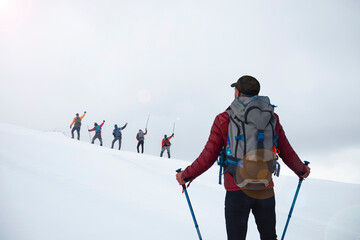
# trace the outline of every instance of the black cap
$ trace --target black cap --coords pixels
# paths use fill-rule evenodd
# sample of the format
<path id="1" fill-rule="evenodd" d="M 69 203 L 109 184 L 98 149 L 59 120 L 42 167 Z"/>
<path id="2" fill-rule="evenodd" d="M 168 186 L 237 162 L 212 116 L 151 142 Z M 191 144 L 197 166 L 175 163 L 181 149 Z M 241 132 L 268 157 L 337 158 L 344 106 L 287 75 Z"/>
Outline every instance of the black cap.
<path id="1" fill-rule="evenodd" d="M 237 82 L 232 84 L 231 87 L 236 87 L 240 92 L 244 94 L 253 96 L 258 94 L 260 90 L 260 84 L 257 79 L 251 76 L 245 75 L 241 77 L 240 77 L 238 81 Z"/>

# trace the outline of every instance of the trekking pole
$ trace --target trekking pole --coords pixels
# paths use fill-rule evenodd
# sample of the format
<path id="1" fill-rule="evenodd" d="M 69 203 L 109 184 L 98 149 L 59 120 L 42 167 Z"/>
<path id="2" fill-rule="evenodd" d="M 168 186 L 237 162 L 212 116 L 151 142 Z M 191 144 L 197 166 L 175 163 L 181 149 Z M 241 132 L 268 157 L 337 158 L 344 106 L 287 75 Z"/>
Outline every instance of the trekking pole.
<path id="1" fill-rule="evenodd" d="M 292 214 L 297 198 L 302 182 L 305 179 L 301 177 L 300 177 L 296 192 L 291 206 L 290 210 L 285 227 L 282 235 L 281 240 L 284 240 L 285 235 L 290 219 L 292 215 Z M 307 167 L 310 163 L 311 162 L 305 161 L 304 162 Z M 302 175 L 305 173 L 299 173 Z"/>
<path id="2" fill-rule="evenodd" d="M 174 133 L 175 127 L 175 123 L 174 121 L 173 128 L 173 135 Z"/>
<path id="3" fill-rule="evenodd" d="M 198 235 L 200 240 L 202 240 L 202 238 L 200 232 L 199 227 L 196 220 L 195 216 L 190 200 L 189 196 L 187 192 L 187 189 L 185 184 L 182 185 L 186 197 L 190 210 L 195 226 Z M 177 173 L 181 172 L 181 168 L 180 168 L 176 170 Z"/>
<path id="4" fill-rule="evenodd" d="M 87 124 L 89 136 L 90 141 L 91 143 L 91 137 L 89 129 L 89 126 Z"/>
<path id="5" fill-rule="evenodd" d="M 150 116 L 150 115 L 149 113 L 147 120 L 145 129 L 147 129 L 148 124 Z"/>

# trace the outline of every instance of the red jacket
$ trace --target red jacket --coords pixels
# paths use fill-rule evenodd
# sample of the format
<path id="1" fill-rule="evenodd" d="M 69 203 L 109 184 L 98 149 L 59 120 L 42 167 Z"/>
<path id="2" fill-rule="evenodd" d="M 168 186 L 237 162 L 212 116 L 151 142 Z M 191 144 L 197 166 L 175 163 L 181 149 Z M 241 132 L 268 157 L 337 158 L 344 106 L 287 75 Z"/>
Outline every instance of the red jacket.
<path id="1" fill-rule="evenodd" d="M 189 166 L 185 169 L 182 175 L 182 179 L 194 179 L 210 168 L 216 161 L 221 151 L 223 146 L 225 146 L 227 140 L 229 120 L 229 115 L 225 112 L 224 112 L 216 116 L 207 142 L 204 149 L 196 160 Z M 287 166 L 299 176 L 300 176 L 300 172 L 306 172 L 306 168 L 304 163 L 300 159 L 291 146 L 280 123 L 278 115 L 275 114 L 277 121 L 275 130 L 277 137 L 279 135 L 277 148 L 279 149 L 280 153 L 279 155 Z M 229 173 L 225 171 L 224 178 L 224 186 L 227 191 L 235 191 L 242 190 L 235 183 L 233 176 Z M 275 185 L 271 182 L 267 188 L 271 188 Z"/>
<path id="2" fill-rule="evenodd" d="M 104 122 L 103 122 L 99 125 L 97 125 L 101 128 L 97 130 L 96 127 L 98 126 L 96 126 L 88 131 L 96 131 L 97 136 L 98 135 L 101 134 L 101 129 L 104 124 Z"/>

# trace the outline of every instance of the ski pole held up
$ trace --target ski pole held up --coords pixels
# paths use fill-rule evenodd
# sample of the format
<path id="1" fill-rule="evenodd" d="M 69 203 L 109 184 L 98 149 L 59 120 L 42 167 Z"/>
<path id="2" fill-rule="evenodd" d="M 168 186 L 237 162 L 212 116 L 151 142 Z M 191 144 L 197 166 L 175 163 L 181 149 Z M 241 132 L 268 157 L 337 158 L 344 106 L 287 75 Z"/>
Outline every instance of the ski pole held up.
<path id="1" fill-rule="evenodd" d="M 175 123 L 174 121 L 173 128 L 173 135 L 174 133 L 175 127 Z"/>
<path id="2" fill-rule="evenodd" d="M 300 177 L 296 192 L 290 209 L 286 224 L 282 235 L 281 240 L 284 240 L 285 234 L 286 233 L 289 222 L 292 215 L 292 214 L 297 198 L 302 182 L 305 179 L 301 177 Z M 311 162 L 305 161 L 304 162 L 307 167 L 310 163 Z M 301 175 L 305 174 L 306 173 L 302 173 Z"/>
<path id="3" fill-rule="evenodd" d="M 185 194 L 189 207 L 191 213 L 195 226 L 199 239 L 199 240 L 203 240 L 202 239 L 200 232 L 199 227 L 196 220 L 195 216 L 190 200 L 187 190 L 186 186 L 184 183 L 182 186 L 183 188 L 183 192 L 184 190 Z M 176 170 L 177 173 L 181 172 L 181 168 L 180 168 Z"/>
<path id="4" fill-rule="evenodd" d="M 90 131 L 89 130 L 89 126 L 87 125 L 89 135 L 90 143 L 92 141 L 91 138 Z"/>
<path id="5" fill-rule="evenodd" d="M 145 129 L 147 129 L 150 116 L 150 115 L 149 113 L 147 120 Z"/>

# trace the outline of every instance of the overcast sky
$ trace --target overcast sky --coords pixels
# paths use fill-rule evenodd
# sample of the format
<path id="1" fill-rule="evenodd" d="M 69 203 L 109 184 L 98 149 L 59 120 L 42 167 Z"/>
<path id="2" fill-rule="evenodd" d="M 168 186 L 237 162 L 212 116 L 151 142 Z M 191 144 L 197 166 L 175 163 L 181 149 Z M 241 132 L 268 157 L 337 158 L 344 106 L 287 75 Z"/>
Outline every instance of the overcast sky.
<path id="1" fill-rule="evenodd" d="M 110 147 L 112 139 L 112 131 L 114 124 L 122 125 L 128 122 L 128 126 L 123 132 L 123 150 L 136 151 L 136 134 L 139 129 L 144 129 L 149 113 L 150 117 L 144 152 L 155 155 L 160 154 L 161 140 L 164 134 L 170 135 L 176 122 L 172 151 L 172 157 L 193 161 L 205 146 L 214 117 L 225 110 L 233 99 L 233 89 L 229 86 L 243 75 L 254 75 L 261 83 L 261 95 L 268 95 L 273 104 L 277 105 L 276 111 L 291 143 L 301 158 L 311 160 L 315 176 L 325 176 L 330 173 L 338 174 L 336 167 L 343 166 L 343 180 L 360 183 L 359 173 L 349 174 L 348 169 L 360 169 L 359 87 L 360 82 L 360 2 L 356 0 L 260 1 L 248 1 L 232 0 L 226 1 L 204 0 L 191 1 L 153 0 L 112 1 L 86 0 L 0 0 L 0 121 L 46 131 L 60 131 L 70 136 L 69 126 L 76 113 L 89 112 L 84 119 L 81 135 L 82 141 L 90 141 L 86 127 L 106 119 L 103 131 L 104 145 Z M 325 169 L 329 164 L 333 169 Z"/>

